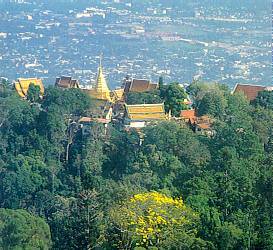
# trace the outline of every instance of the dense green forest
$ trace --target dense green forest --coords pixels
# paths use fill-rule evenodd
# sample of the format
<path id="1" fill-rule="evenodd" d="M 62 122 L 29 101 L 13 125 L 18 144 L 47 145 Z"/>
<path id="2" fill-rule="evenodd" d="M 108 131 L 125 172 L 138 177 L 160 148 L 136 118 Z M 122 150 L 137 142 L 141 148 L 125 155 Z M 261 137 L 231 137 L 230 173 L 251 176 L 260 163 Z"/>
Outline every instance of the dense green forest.
<path id="1" fill-rule="evenodd" d="M 232 95 L 227 87 L 217 84 L 193 83 L 187 90 L 193 98 L 195 107 L 200 115 L 207 114 L 213 118 L 213 135 L 209 137 L 194 133 L 186 124 L 169 121 L 145 128 L 143 132 L 145 136 L 141 146 L 137 131 L 126 132 L 122 129 L 112 126 L 106 135 L 101 124 L 94 124 L 90 135 L 82 135 L 80 127 L 75 122 L 79 116 L 87 115 L 93 101 L 78 89 L 68 89 L 64 90 L 53 87 L 48 87 L 42 100 L 37 97 L 39 93 L 35 87 L 30 88 L 27 101 L 20 99 L 7 83 L 3 82 L 0 88 L 0 249 L 154 249 L 273 249 L 273 92 L 261 92 L 254 102 L 249 103 L 241 93 Z M 169 98 L 170 103 L 165 104 L 176 114 L 179 107 Z M 131 97 L 132 104 L 135 97 Z"/>

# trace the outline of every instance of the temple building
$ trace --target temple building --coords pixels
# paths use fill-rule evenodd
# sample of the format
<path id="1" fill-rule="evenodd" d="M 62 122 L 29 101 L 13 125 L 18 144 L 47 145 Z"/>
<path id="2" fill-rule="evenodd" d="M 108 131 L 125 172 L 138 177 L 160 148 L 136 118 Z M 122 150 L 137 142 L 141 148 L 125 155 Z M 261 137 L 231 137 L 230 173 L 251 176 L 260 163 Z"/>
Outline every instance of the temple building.
<path id="1" fill-rule="evenodd" d="M 141 79 L 132 79 L 127 76 L 124 81 L 124 93 L 127 94 L 130 92 L 144 92 L 151 91 L 159 88 L 157 83 L 153 83 L 149 80 Z"/>
<path id="2" fill-rule="evenodd" d="M 35 86 L 39 86 L 40 88 L 40 96 L 43 96 L 44 92 L 44 86 L 41 79 L 37 78 L 18 78 L 14 83 L 15 90 L 16 90 L 20 97 L 25 98 L 27 97 L 27 94 L 30 84 L 34 84 Z"/>
<path id="3" fill-rule="evenodd" d="M 71 79 L 73 78 L 69 76 L 60 76 L 62 77 L 57 77 L 55 82 L 55 86 L 58 87 L 67 89 L 68 88 L 79 88 L 79 81 L 75 79 Z"/>
<path id="4" fill-rule="evenodd" d="M 159 121 L 163 121 L 168 120 L 168 115 L 166 115 L 164 107 L 164 103 L 159 103 L 161 104 L 145 104 L 129 105 L 125 104 L 125 110 L 124 123 L 125 127 L 134 128 L 142 128 L 152 123 L 155 123 Z"/>
<path id="5" fill-rule="evenodd" d="M 271 87 L 259 85 L 245 84 L 236 84 L 235 89 L 234 87 L 233 93 L 238 93 L 240 92 L 244 94 L 249 101 L 253 101 L 258 95 L 259 92 L 264 91 L 272 91 L 273 89 L 272 85 Z"/>
<path id="6" fill-rule="evenodd" d="M 97 77 L 95 85 L 90 89 L 85 89 L 84 91 L 88 94 L 95 99 L 101 100 L 105 100 L 111 102 L 112 100 L 111 96 L 111 92 L 108 87 L 105 77 L 103 73 L 103 69 L 101 59 L 100 60 L 100 65 L 99 65 Z"/>
<path id="7" fill-rule="evenodd" d="M 102 61 L 100 57 L 100 62 L 97 75 L 96 81 L 93 87 L 89 89 L 81 89 L 93 99 L 92 103 L 92 107 L 87 111 L 87 116 L 79 118 L 79 123 L 81 124 L 82 130 L 82 134 L 85 135 L 92 133 L 92 126 L 96 123 L 104 125 L 104 132 L 106 135 L 108 124 L 112 121 L 113 109 L 113 103 L 119 97 L 117 96 L 115 97 L 108 87 L 105 77 L 103 73 L 103 69 L 101 61 Z"/>

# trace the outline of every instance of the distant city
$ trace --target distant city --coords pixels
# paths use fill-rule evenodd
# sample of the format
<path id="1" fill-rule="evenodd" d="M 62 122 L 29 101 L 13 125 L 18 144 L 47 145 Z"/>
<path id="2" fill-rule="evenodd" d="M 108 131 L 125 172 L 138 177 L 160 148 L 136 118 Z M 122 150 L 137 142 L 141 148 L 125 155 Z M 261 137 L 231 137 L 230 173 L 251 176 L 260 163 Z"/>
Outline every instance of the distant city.
<path id="1" fill-rule="evenodd" d="M 54 84 L 56 76 L 67 75 L 79 80 L 81 85 L 89 85 L 95 82 L 99 58 L 102 52 L 104 71 L 111 89 L 120 85 L 126 75 L 137 78 L 158 81 L 159 76 L 163 75 L 165 82 L 189 83 L 199 79 L 206 81 L 227 83 L 231 87 L 238 83 L 246 83 L 266 85 L 272 84 L 271 1 L 236 1 L 232 0 L 226 1 L 221 0 L 217 1 L 207 0 L 183 1 L 160 0 L 148 1 L 109 0 L 99 1 L 76 0 L 72 1 L 32 1 L 18 0 L 10 1 L 0 0 L 0 76 L 13 80 L 19 77 L 38 77 L 43 79 L 46 84 Z"/>

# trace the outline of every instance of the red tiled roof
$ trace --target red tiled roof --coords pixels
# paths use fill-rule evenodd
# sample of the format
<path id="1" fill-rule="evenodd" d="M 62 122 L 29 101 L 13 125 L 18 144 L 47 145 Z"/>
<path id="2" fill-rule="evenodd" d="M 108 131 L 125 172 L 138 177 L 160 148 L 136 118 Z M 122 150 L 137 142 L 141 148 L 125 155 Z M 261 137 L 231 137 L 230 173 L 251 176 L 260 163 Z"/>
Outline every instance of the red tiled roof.
<path id="1" fill-rule="evenodd" d="M 149 86 L 149 90 L 156 90 L 158 88 L 158 84 L 156 83 L 150 83 Z"/>
<path id="2" fill-rule="evenodd" d="M 182 110 L 180 114 L 180 117 L 187 121 L 189 121 L 191 125 L 197 126 L 198 127 L 204 130 L 207 130 L 211 128 L 211 124 L 213 123 L 212 119 L 208 118 L 210 117 L 206 115 L 198 117 L 196 114 L 196 110 L 194 109 L 192 110 Z"/>
<path id="3" fill-rule="evenodd" d="M 243 84 L 237 84 L 235 88 L 234 93 L 238 93 L 240 92 L 244 93 L 244 94 L 249 101 L 251 101 L 255 99 L 258 95 L 259 92 L 264 90 L 267 88 L 264 86 L 259 85 Z"/>
<path id="4" fill-rule="evenodd" d="M 196 110 L 194 109 L 192 110 L 182 110 L 180 114 L 180 117 L 186 120 L 189 120 L 192 124 L 196 119 Z"/>
<path id="5" fill-rule="evenodd" d="M 62 77 L 57 77 L 56 80 L 55 85 L 62 88 L 79 88 L 79 84 L 78 80 L 74 79 L 71 78 L 73 77 L 65 76 L 60 76 Z"/>
<path id="6" fill-rule="evenodd" d="M 182 110 L 180 116 L 184 118 L 188 118 L 195 117 L 195 113 L 196 113 L 195 109 L 191 110 Z"/>
<path id="7" fill-rule="evenodd" d="M 158 88 L 158 84 L 156 83 L 152 83 L 151 81 L 143 79 L 133 79 L 129 80 L 126 80 L 124 87 L 124 91 L 125 93 L 132 92 L 145 92 L 157 89 Z"/>
<path id="8" fill-rule="evenodd" d="M 211 128 L 211 124 L 207 123 L 198 123 L 197 126 L 202 129 L 205 130 L 210 129 Z"/>
<path id="9" fill-rule="evenodd" d="M 198 127 L 204 130 L 210 129 L 213 122 L 211 118 L 209 116 L 205 115 L 203 116 L 197 117 L 196 124 Z"/>
<path id="10" fill-rule="evenodd" d="M 143 80 L 133 79 L 132 84 L 131 82 L 130 90 L 128 91 L 133 92 L 144 92 L 149 90 L 150 81 L 146 80 Z"/>

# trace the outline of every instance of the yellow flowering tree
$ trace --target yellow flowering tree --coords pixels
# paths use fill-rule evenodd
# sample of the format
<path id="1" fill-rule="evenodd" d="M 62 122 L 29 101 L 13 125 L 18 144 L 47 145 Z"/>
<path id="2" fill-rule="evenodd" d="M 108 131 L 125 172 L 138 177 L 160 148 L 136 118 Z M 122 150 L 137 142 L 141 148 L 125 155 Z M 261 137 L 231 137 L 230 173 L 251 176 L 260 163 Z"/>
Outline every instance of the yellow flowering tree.
<path id="1" fill-rule="evenodd" d="M 122 249 L 133 249 L 136 247 L 145 247 L 143 248 L 155 247 L 162 248 L 163 245 L 171 239 L 175 239 L 181 242 L 179 238 L 183 237 L 188 242 L 190 237 L 196 238 L 197 231 L 196 228 L 196 223 L 199 216 L 186 206 L 181 198 L 172 198 L 157 192 L 148 192 L 146 193 L 136 194 L 122 204 L 112 208 L 110 214 L 113 224 L 119 235 L 119 240 L 117 244 L 117 248 Z"/>

